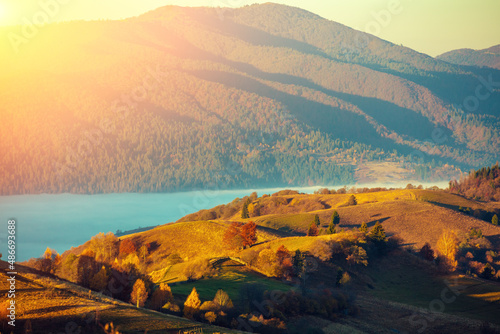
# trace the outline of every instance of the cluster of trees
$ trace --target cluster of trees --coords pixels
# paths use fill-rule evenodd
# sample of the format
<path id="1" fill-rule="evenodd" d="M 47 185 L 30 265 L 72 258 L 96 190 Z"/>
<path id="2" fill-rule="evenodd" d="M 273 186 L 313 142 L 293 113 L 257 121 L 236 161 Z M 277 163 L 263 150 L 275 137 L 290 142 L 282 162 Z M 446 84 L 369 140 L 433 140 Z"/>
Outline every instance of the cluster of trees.
<path id="1" fill-rule="evenodd" d="M 459 181 L 455 180 L 450 182 L 449 187 L 450 192 L 459 194 L 468 198 L 487 201 L 493 200 L 496 201 L 500 201 L 500 168 L 498 162 L 496 164 L 490 167 L 484 167 L 478 170 L 472 171 L 466 176 L 462 177 Z"/>
<path id="2" fill-rule="evenodd" d="M 443 231 L 436 245 L 436 250 L 433 250 L 429 243 L 425 244 L 418 253 L 424 260 L 435 262 L 442 270 L 449 271 L 459 270 L 473 276 L 488 279 L 493 279 L 500 280 L 500 254 L 492 248 L 492 244 L 483 235 L 481 229 L 472 228 L 464 237 L 460 238 L 454 231 L 448 230 Z"/>
<path id="3" fill-rule="evenodd" d="M 100 233 L 90 239 L 81 253 L 71 252 L 62 257 L 54 251 L 48 248 L 41 258 L 27 260 L 26 265 L 47 273 L 51 273 L 87 288 L 113 296 L 124 301 L 129 301 L 136 281 L 140 279 L 145 284 L 147 292 L 151 291 L 151 278 L 147 275 L 145 262 L 154 245 L 148 244 L 136 245 L 131 239 L 127 238 L 120 241 L 112 232 L 106 234 Z"/>
<path id="4" fill-rule="evenodd" d="M 225 232 L 224 237 L 224 241 L 230 249 L 244 249 L 251 246 L 256 243 L 257 239 L 257 233 L 256 235 L 257 225 L 251 221 L 245 224 L 237 222 L 232 222 Z"/>

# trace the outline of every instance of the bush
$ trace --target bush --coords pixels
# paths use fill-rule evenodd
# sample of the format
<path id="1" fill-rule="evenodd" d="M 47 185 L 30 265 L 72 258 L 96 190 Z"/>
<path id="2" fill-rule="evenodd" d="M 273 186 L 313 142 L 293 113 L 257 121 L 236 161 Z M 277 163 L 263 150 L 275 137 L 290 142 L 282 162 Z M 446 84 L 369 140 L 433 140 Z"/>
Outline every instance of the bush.
<path id="1" fill-rule="evenodd" d="M 434 256 L 434 251 L 431 247 L 429 243 L 425 243 L 425 245 L 420 249 L 419 254 L 422 258 L 428 261 L 433 261 L 435 257 Z"/>

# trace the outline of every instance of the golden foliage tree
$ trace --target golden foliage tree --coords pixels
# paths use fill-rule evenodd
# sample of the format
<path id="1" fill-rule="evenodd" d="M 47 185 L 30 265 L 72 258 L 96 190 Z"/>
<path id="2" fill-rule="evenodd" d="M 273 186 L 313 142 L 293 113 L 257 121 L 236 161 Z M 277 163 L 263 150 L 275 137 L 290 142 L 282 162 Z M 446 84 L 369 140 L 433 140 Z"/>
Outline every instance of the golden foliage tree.
<path id="1" fill-rule="evenodd" d="M 135 304 L 136 304 L 137 307 L 143 307 L 148 297 L 148 293 L 144 282 L 142 279 L 137 279 L 133 286 L 133 290 L 131 294 L 131 298 L 130 301 Z"/>
<path id="2" fill-rule="evenodd" d="M 449 230 L 445 230 L 440 237 L 437 243 L 437 251 L 441 256 L 448 268 L 448 269 L 453 270 L 457 267 L 457 262 L 456 258 L 458 249 L 458 239 L 456 235 L 453 231 Z"/>
<path id="3" fill-rule="evenodd" d="M 232 309 L 234 306 L 232 301 L 227 293 L 221 289 L 219 289 L 216 294 L 213 301 L 219 311 L 226 311 Z"/>
<path id="4" fill-rule="evenodd" d="M 159 287 L 154 291 L 151 297 L 151 308 L 155 310 L 159 310 L 167 303 L 173 300 L 173 295 L 170 287 L 165 283 L 161 283 Z"/>
<path id="5" fill-rule="evenodd" d="M 92 278 L 90 282 L 90 288 L 95 291 L 104 291 L 106 288 L 108 284 L 109 278 L 109 272 L 105 267 L 103 265 L 99 272 L 95 274 Z"/>
<path id="6" fill-rule="evenodd" d="M 199 294 L 197 292 L 195 287 L 194 286 L 190 294 L 187 298 L 184 304 L 184 316 L 189 319 L 193 319 L 194 317 L 199 311 L 201 304 L 201 302 L 199 298 Z"/>

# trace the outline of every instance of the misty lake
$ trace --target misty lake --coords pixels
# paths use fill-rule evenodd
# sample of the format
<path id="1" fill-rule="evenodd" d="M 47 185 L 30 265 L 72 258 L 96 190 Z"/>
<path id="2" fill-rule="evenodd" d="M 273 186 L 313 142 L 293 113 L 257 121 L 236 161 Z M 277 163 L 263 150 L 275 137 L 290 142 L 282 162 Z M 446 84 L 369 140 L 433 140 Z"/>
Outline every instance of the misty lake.
<path id="1" fill-rule="evenodd" d="M 259 196 L 276 192 L 284 188 L 266 188 L 268 189 L 211 190 L 174 193 L 130 193 L 87 195 L 62 194 L 48 195 L 50 194 L 33 195 L 0 196 L 0 251 L 3 255 L 3 261 L 7 256 L 7 223 L 9 219 L 16 219 L 16 261 L 23 261 L 33 257 L 40 257 L 48 246 L 61 253 L 71 248 L 82 244 L 98 233 L 110 231 L 114 233 L 118 230 L 126 231 L 142 227 L 155 226 L 175 221 L 188 214 L 204 209 L 231 202 L 234 198 L 247 196 L 256 191 Z M 312 193 L 320 187 L 291 187 L 290 189 L 305 193 Z M 391 187 L 404 187 L 404 184 L 392 184 Z M 445 187 L 446 183 L 437 183 L 441 187 Z M 364 186 L 372 187 L 381 186 L 373 184 Z"/>
<path id="2" fill-rule="evenodd" d="M 99 232 L 115 232 L 119 230 L 125 231 L 143 227 L 159 225 L 175 221 L 187 214 L 230 202 L 237 197 L 243 197 L 249 195 L 256 190 L 259 196 L 265 193 L 270 194 L 282 188 L 270 188 L 268 189 L 255 189 L 215 191 L 211 190 L 176 193 L 162 193 L 158 194 L 132 193 L 88 195 L 56 194 L 0 196 L 0 252 L 4 255 L 2 259 L 6 261 L 7 253 L 6 243 L 7 237 L 7 220 L 16 219 L 16 240 L 17 244 L 16 261 L 23 261 L 33 257 L 40 257 L 48 246 L 61 253 L 75 246 L 81 245 Z M 308 188 L 292 188 L 305 193 L 312 193 L 320 187 L 310 187 Z"/>

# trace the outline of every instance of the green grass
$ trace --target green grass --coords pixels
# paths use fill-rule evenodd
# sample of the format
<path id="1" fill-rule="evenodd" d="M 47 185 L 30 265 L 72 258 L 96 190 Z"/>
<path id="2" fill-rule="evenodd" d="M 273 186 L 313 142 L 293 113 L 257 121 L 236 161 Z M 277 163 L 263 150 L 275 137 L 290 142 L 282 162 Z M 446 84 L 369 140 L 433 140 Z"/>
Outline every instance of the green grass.
<path id="1" fill-rule="evenodd" d="M 219 289 L 223 289 L 234 302 L 238 302 L 240 298 L 240 289 L 246 284 L 256 284 L 263 285 L 268 291 L 275 290 L 286 291 L 290 289 L 290 286 L 278 280 L 267 278 L 261 275 L 252 273 L 229 270 L 223 270 L 222 273 L 217 276 L 212 278 L 199 280 L 194 282 L 184 283 L 171 287 L 174 294 L 178 296 L 187 297 L 195 287 L 202 301 L 212 300 Z"/>

